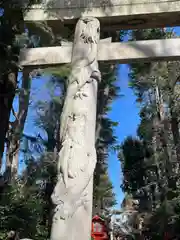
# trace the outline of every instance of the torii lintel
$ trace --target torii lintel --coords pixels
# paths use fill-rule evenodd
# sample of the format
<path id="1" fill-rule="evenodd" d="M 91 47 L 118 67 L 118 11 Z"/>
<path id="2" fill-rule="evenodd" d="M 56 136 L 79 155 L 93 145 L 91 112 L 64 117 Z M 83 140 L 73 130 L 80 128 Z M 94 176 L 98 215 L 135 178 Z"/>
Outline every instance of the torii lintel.
<path id="1" fill-rule="evenodd" d="M 128 63 L 136 61 L 144 61 L 165 60 L 169 61 L 170 60 L 180 60 L 180 39 L 176 38 L 176 39 L 153 40 L 139 41 L 130 42 L 122 43 L 110 43 L 111 39 L 101 40 L 98 47 L 98 61 L 116 61 L 120 63 Z M 71 62 L 72 54 L 72 44 L 68 44 L 60 47 L 46 47 L 26 49 L 22 49 L 20 55 L 20 65 L 28 67 L 44 66 L 45 67 L 52 65 L 66 64 Z"/>
<path id="2" fill-rule="evenodd" d="M 60 21 L 62 21 L 66 24 L 75 24 L 77 20 L 82 17 L 95 17 L 99 19 L 101 23 L 101 30 L 129 29 L 140 28 L 149 28 L 171 26 L 176 26 L 180 24 L 180 0 L 95 0 L 97 1 L 89 0 L 43 0 L 45 1 L 40 0 L 41 3 L 33 5 L 26 11 L 25 10 L 24 19 L 26 23 L 33 22 L 40 22 L 44 21 L 57 29 Z"/>

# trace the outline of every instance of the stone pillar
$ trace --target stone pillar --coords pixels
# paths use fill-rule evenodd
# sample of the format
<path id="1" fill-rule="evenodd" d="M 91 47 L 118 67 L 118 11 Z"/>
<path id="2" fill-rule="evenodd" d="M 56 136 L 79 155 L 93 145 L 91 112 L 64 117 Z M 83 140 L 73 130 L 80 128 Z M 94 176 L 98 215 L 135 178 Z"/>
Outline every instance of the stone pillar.
<path id="1" fill-rule="evenodd" d="M 58 179 L 52 196 L 52 200 L 54 204 L 54 210 L 51 233 L 51 240 L 90 240 L 92 211 L 93 179 L 93 175 L 96 163 L 95 135 L 96 119 L 97 87 L 98 83 L 102 78 L 98 69 L 97 55 L 98 49 L 98 44 L 100 36 L 100 26 L 99 21 L 95 18 L 83 18 L 78 21 L 75 32 L 72 59 L 72 68 L 68 83 L 68 87 L 60 124 L 60 136 L 61 148 L 59 153 L 58 168 Z"/>

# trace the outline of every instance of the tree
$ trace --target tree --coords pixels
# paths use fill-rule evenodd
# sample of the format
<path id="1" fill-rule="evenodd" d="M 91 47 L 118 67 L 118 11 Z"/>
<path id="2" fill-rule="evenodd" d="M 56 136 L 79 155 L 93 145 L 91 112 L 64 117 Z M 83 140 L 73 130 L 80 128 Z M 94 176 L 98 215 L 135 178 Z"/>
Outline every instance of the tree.
<path id="1" fill-rule="evenodd" d="M 5 175 L 9 175 L 9 180 L 13 180 L 17 179 L 18 173 L 19 158 L 20 142 L 23 132 L 28 111 L 29 104 L 30 100 L 31 82 L 33 78 L 38 77 L 40 73 L 38 70 L 31 71 L 31 73 L 29 70 L 25 70 L 18 75 L 18 77 L 21 73 L 22 75 L 19 80 L 15 94 L 18 98 L 18 110 L 14 110 L 13 105 L 12 108 L 12 112 L 15 118 L 16 119 L 12 122 L 8 121 L 10 126 L 7 132 L 6 138 L 6 166 Z M 16 40 L 13 44 L 18 48 L 22 48 L 23 46 L 28 47 L 37 47 L 39 43 L 38 39 L 34 39 L 34 36 L 30 36 L 26 33 L 24 33 L 19 36 L 16 36 Z"/>
<path id="2" fill-rule="evenodd" d="M 27 47 L 26 44 L 21 45 L 16 43 L 22 35 L 23 39 L 25 35 L 25 28 L 23 20 L 23 11 L 25 11 L 28 6 L 34 2 L 34 0 L 27 1 L 26 6 L 20 1 L 11 1 L 7 0 L 7 1 L 3 0 L 0 4 L 1 13 L 0 14 L 0 61 L 1 65 L 0 70 L 0 121 L 0 159 L 2 159 L 3 154 L 4 150 L 4 146 L 6 139 L 6 135 L 9 128 L 9 119 L 12 107 L 14 97 L 16 93 L 17 86 L 18 80 L 18 72 L 22 68 L 18 65 L 20 48 Z M 0 165 L 1 168 L 1 162 Z"/>
<path id="3" fill-rule="evenodd" d="M 99 185 L 94 184 L 93 196 L 94 200 L 93 205 L 93 213 L 98 215 L 104 218 L 108 218 L 111 212 L 113 206 L 116 204 L 115 195 L 113 192 L 113 187 L 111 182 L 110 182 L 108 174 L 107 171 L 107 169 L 103 175 L 101 172 L 100 177 L 98 184 Z"/>
<path id="4" fill-rule="evenodd" d="M 126 191 L 132 194 L 134 198 L 140 198 L 139 212 L 149 217 L 144 217 L 144 222 L 145 230 L 149 229 L 145 234 L 150 234 L 152 238 L 162 239 L 167 229 L 172 236 L 179 235 L 176 227 L 179 217 L 179 212 L 177 202 L 179 195 L 179 186 L 176 181 L 179 175 L 179 114 L 175 105 L 177 106 L 177 97 L 179 94 L 179 90 L 177 86 L 179 71 L 179 62 L 154 62 L 141 64 L 137 63 L 131 65 L 130 78 L 130 85 L 134 91 L 140 104 L 140 115 L 141 121 L 138 127 L 137 132 L 139 139 L 135 140 L 139 143 L 135 145 L 133 139 L 126 139 L 122 147 L 123 156 L 119 158 L 123 164 L 124 181 L 123 186 Z M 164 29 L 152 29 L 140 31 L 132 31 L 131 35 L 132 39 L 140 40 L 149 39 L 174 37 L 173 31 L 167 31 Z M 159 224 L 154 225 L 155 221 Z M 139 164 L 136 167 L 136 161 Z M 136 172 L 141 173 L 139 176 Z"/>
<path id="5" fill-rule="evenodd" d="M 59 79 L 52 77 L 48 86 L 48 89 L 51 85 L 50 91 L 51 99 L 47 102 L 45 98 L 43 102 L 35 102 L 31 107 L 36 108 L 38 114 L 35 120 L 36 124 L 45 131 L 47 135 L 47 139 L 39 135 L 35 136 L 31 136 L 24 133 L 20 136 L 21 139 L 20 150 L 23 155 L 23 159 L 26 164 L 26 169 L 18 177 L 15 182 L 7 188 L 5 188 L 4 199 L 0 200 L 0 205 L 3 213 L 2 220 L 4 216 L 3 224 L 1 230 L 4 237 L 11 228 L 18 232 L 20 237 L 28 237 L 34 239 L 44 239 L 49 237 L 50 235 L 52 209 L 51 196 L 56 180 L 57 173 L 56 170 L 56 159 L 54 151 L 57 144 L 56 139 L 57 123 L 62 110 L 63 101 L 60 100 L 64 98 L 63 87 L 65 82 L 62 77 L 64 76 L 64 67 L 59 70 Z M 16 217 L 16 224 L 12 225 L 8 218 L 11 214 L 13 222 Z M 27 229 L 24 225 L 29 221 L 32 226 Z M 5 205 L 10 202 L 8 197 L 12 198 L 11 207 Z M 58 91 L 58 98 L 54 96 L 54 90 Z M 22 208 L 24 212 L 18 210 L 20 208 Z M 16 198 L 16 203 L 14 200 Z"/>
<path id="6" fill-rule="evenodd" d="M 112 208 L 115 204 L 113 189 L 107 173 L 107 164 L 109 153 L 109 151 L 116 149 L 117 142 L 117 138 L 114 133 L 114 128 L 119 124 L 116 122 L 114 122 L 107 117 L 107 115 L 111 109 L 111 103 L 119 96 L 120 88 L 116 85 L 117 77 L 116 79 L 117 73 L 116 65 L 111 64 L 107 63 L 101 63 L 99 67 L 102 75 L 102 79 L 98 86 L 98 97 L 97 106 L 96 129 L 96 144 L 97 160 L 96 167 L 94 173 L 93 209 L 92 213 L 102 215 L 106 208 L 106 216 L 107 218 L 110 210 L 110 204 Z M 107 202 L 103 201 L 103 199 L 107 199 L 107 195 L 105 189 L 105 188 L 109 189 L 108 194 L 112 195 L 109 197 Z M 102 184 L 102 180 L 106 177 L 106 181 Z M 104 183 L 104 190 L 101 188 Z M 102 206 L 102 200 L 104 203 Z"/>
<path id="7" fill-rule="evenodd" d="M 6 166 L 5 175 L 4 173 L 6 180 L 8 177 L 9 181 L 17 179 L 18 175 L 19 155 L 20 145 L 20 141 L 22 136 L 26 118 L 27 116 L 28 109 L 29 103 L 31 85 L 31 81 L 29 76 L 24 74 L 22 78 L 22 87 L 19 91 L 19 102 L 18 107 L 19 109 L 16 113 L 14 109 L 12 109 L 15 118 L 15 122 L 10 122 L 10 127 L 7 133 L 7 140 L 6 147 L 7 145 L 6 154 Z"/>
<path id="8" fill-rule="evenodd" d="M 145 174 L 143 164 L 144 164 L 145 152 L 143 149 L 143 145 L 138 139 L 134 139 L 130 137 L 128 137 L 121 146 L 122 150 L 121 155 L 120 153 L 119 157 L 121 161 L 121 164 L 124 177 L 123 185 L 122 186 L 124 191 L 130 193 L 139 189 L 144 185 L 144 176 Z"/>

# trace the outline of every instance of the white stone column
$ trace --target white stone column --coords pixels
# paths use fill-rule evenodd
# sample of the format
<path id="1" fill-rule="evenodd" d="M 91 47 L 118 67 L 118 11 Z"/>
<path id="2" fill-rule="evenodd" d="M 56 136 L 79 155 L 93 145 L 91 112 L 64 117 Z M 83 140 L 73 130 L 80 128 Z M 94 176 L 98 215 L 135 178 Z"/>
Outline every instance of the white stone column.
<path id="1" fill-rule="evenodd" d="M 95 137 L 96 115 L 97 91 L 98 82 L 101 78 L 98 68 L 97 56 L 99 39 L 100 37 L 100 26 L 99 21 L 95 18 L 83 18 L 78 21 L 75 32 L 72 59 L 72 69 L 69 79 L 67 92 L 60 123 L 60 135 L 61 149 L 59 153 L 58 168 L 58 180 L 52 195 L 52 200 L 55 207 L 53 217 L 51 235 L 51 240 L 90 240 L 92 211 L 93 177 L 96 161 Z"/>

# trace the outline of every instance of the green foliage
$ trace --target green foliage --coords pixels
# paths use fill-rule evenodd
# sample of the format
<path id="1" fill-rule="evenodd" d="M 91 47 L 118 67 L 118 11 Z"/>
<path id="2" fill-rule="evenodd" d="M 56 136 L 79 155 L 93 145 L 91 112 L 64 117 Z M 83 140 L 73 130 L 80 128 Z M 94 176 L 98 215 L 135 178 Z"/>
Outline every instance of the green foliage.
<path id="1" fill-rule="evenodd" d="M 94 199 L 93 207 L 94 205 L 94 214 L 99 214 L 101 217 L 102 215 L 107 217 L 110 212 L 112 207 L 116 204 L 115 195 L 113 192 L 113 187 L 111 182 L 110 181 L 107 171 L 104 171 L 104 173 L 100 173 L 100 177 L 98 183 L 98 185 L 94 184 L 93 201 Z"/>
<path id="2" fill-rule="evenodd" d="M 151 140 L 153 136 L 153 131 L 152 133 L 153 125 L 153 114 L 154 110 L 153 106 L 145 106 L 143 107 L 142 107 L 139 114 L 141 119 L 141 121 L 139 125 L 137 131 L 137 135 L 138 133 L 139 138 L 143 140 L 143 139 L 147 141 L 145 142 L 151 141 Z"/>
<path id="3" fill-rule="evenodd" d="M 97 214 L 101 216 L 108 217 L 110 211 L 112 207 L 116 204 L 115 197 L 113 191 L 113 187 L 108 175 L 107 170 L 107 161 L 109 154 L 109 150 L 116 150 L 117 144 L 117 138 L 114 133 L 115 127 L 119 124 L 116 122 L 114 122 L 107 117 L 108 112 L 111 111 L 111 104 L 119 95 L 120 88 L 116 85 L 116 74 L 117 74 L 115 66 L 110 64 L 103 63 L 99 66 L 102 73 L 102 80 L 98 87 L 98 97 L 97 110 L 96 133 L 96 140 L 97 162 L 94 177 L 93 212 L 93 214 Z"/>
<path id="4" fill-rule="evenodd" d="M 179 153 L 180 142 L 179 133 L 179 111 L 174 106 L 178 104 L 177 95 L 179 96 L 178 80 L 179 72 L 179 62 L 153 62 L 149 63 L 136 63 L 132 64 L 129 76 L 130 80 L 130 86 L 133 90 L 137 98 L 140 108 L 140 123 L 137 129 L 138 140 L 131 137 L 126 138 L 122 145 L 119 156 L 122 165 L 123 177 L 123 190 L 132 195 L 132 197 L 139 200 L 139 214 L 149 216 L 144 218 L 144 235 L 148 235 L 153 239 L 163 239 L 165 232 L 169 232 L 172 237 L 179 236 L 179 231 L 177 227 L 179 223 L 179 200 L 180 192 L 178 180 L 179 176 Z M 171 29 L 168 31 L 164 29 L 149 29 L 147 30 L 136 30 L 131 32 L 131 40 L 162 39 L 176 36 Z"/>
<path id="5" fill-rule="evenodd" d="M 0 231 L 0 235 L 7 235 L 8 230 L 14 230 L 19 232 L 21 237 L 27 237 L 35 239 L 42 239 L 46 236 L 41 236 L 43 232 L 47 237 L 47 232 L 46 227 L 41 224 L 42 221 L 41 218 L 43 211 L 44 204 L 37 187 L 35 186 L 28 187 L 24 186 L 20 181 L 19 184 L 15 186 L 8 187 L 1 198 L 0 204 L 1 216 Z M 37 230 L 41 228 L 43 229 L 42 233 L 38 233 Z"/>
<path id="6" fill-rule="evenodd" d="M 144 164 L 145 154 L 145 150 L 143 145 L 138 139 L 134 139 L 130 137 L 128 137 L 124 142 L 121 147 L 121 152 L 119 156 L 121 161 L 121 163 L 124 179 L 122 187 L 125 192 L 132 193 L 138 189 L 139 189 L 144 185 L 144 181 L 143 178 L 145 174 Z"/>

